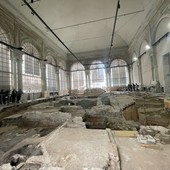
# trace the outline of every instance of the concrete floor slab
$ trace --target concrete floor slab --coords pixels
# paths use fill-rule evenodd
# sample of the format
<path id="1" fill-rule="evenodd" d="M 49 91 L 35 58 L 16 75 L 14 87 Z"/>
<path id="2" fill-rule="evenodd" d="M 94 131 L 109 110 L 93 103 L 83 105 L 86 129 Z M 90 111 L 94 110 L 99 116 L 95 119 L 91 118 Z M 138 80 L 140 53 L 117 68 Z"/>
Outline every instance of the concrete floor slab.
<path id="1" fill-rule="evenodd" d="M 34 157 L 26 161 L 31 162 L 32 159 L 33 162 L 43 160 L 42 164 L 43 164 L 42 168 L 45 167 L 54 167 L 63 168 L 66 170 L 77 170 L 90 169 L 88 170 L 97 169 L 103 169 L 114 164 L 115 169 L 112 170 L 118 170 L 119 164 L 119 159 L 117 153 L 117 149 L 115 144 L 113 144 L 109 138 L 107 130 L 92 130 L 80 128 L 61 128 L 53 132 L 46 140 L 42 142 L 41 146 L 43 150 L 43 158 L 39 159 Z M 117 160 L 118 166 L 112 162 Z"/>
<path id="2" fill-rule="evenodd" d="M 164 145 L 164 149 L 162 150 L 153 149 L 149 148 L 142 147 L 138 142 L 137 144 L 136 138 L 118 137 L 116 137 L 116 143 L 118 147 L 120 159 L 121 161 L 121 169 L 124 170 L 168 170 L 170 169 L 170 163 L 169 159 L 170 151 L 170 145 Z"/>

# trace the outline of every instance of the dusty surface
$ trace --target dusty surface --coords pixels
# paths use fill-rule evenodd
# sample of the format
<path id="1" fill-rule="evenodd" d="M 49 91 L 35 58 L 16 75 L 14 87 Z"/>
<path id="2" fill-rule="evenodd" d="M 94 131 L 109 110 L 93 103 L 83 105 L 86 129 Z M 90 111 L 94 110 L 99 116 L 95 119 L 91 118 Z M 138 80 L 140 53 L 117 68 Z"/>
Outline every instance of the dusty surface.
<path id="1" fill-rule="evenodd" d="M 27 155 L 29 149 L 26 149 L 25 145 L 26 146 L 34 144 L 32 143 L 36 143 L 38 144 L 41 140 L 42 142 L 41 137 L 43 137 L 50 133 L 50 132 L 55 129 L 51 128 L 45 128 L 41 127 L 33 128 L 20 127 L 20 128 L 16 126 L 11 126 L 7 127 L 1 127 L 0 130 L 0 164 L 2 164 L 4 162 L 9 162 L 9 157 L 18 152 L 25 154 L 26 153 Z M 24 150 L 25 148 L 25 152 Z"/>
<path id="2" fill-rule="evenodd" d="M 118 147 L 120 156 L 122 170 L 169 170 L 170 168 L 169 153 L 170 155 L 170 145 L 165 145 L 163 146 L 163 150 L 160 150 L 147 148 L 140 146 L 140 144 L 136 142 L 136 138 L 118 137 L 116 137 L 116 143 Z"/>
<path id="3" fill-rule="evenodd" d="M 115 161 L 114 159 L 116 159 L 118 155 L 115 151 L 115 144 L 111 143 L 106 130 L 93 130 L 74 128 L 62 128 L 59 130 L 57 130 L 52 133 L 49 138 L 41 143 L 41 145 L 43 152 L 43 156 L 30 158 L 27 162 L 31 162 L 29 163 L 36 162 L 41 162 L 43 168 L 44 167 L 60 167 L 61 169 L 70 170 L 79 170 L 97 168 L 99 170 L 109 166 L 108 164 L 109 162 L 113 165 L 111 162 Z M 120 168 L 116 169 L 116 168 L 112 170 L 117 170 Z M 119 167 L 116 164 L 115 167 Z M 116 161 L 119 162 L 117 159 Z"/>

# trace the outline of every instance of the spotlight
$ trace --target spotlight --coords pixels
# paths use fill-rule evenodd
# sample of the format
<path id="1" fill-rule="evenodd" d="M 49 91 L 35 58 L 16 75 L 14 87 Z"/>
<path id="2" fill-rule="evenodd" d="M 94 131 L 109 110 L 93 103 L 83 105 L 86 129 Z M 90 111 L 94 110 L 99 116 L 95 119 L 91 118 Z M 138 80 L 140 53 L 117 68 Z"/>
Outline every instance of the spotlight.
<path id="1" fill-rule="evenodd" d="M 147 50 L 149 50 L 151 47 L 148 45 L 146 45 L 145 48 Z"/>
<path id="2" fill-rule="evenodd" d="M 135 57 L 134 56 L 133 61 L 137 61 L 138 59 L 139 58 Z"/>

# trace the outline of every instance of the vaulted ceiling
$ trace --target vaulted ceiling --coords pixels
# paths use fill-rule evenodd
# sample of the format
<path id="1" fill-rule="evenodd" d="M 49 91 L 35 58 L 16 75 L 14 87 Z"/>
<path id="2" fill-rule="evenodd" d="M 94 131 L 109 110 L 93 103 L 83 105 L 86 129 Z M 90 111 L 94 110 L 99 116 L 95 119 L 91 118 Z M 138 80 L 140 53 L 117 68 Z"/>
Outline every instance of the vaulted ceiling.
<path id="1" fill-rule="evenodd" d="M 77 53 L 107 49 L 110 47 L 114 20 L 117 4 L 117 0 L 34 0 L 34 3 L 29 4 L 50 27 L 55 33 L 66 45 L 73 53 Z M 144 21 L 146 16 L 151 8 L 160 0 L 120 0 L 120 8 L 118 11 L 118 15 L 113 42 L 113 47 L 122 47 L 129 46 L 134 36 L 138 29 Z M 39 20 L 35 15 L 31 14 L 31 10 L 26 6 L 22 0 L 4 0 L 0 2 L 0 3 L 8 9 L 18 18 L 26 23 L 26 24 L 31 23 L 37 27 L 34 31 L 38 31 L 39 29 L 53 41 L 60 46 L 63 50 L 67 51 L 63 46 L 51 33 Z M 27 0 L 27 2 L 31 2 L 31 0 Z"/>

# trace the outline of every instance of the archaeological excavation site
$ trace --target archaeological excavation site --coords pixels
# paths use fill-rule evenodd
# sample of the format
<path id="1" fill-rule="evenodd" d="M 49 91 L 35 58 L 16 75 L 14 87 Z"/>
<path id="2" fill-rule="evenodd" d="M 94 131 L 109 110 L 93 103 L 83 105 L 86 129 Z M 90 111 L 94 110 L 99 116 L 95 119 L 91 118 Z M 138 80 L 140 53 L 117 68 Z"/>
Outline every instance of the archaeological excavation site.
<path id="1" fill-rule="evenodd" d="M 91 89 L 90 92 L 76 96 L 69 95 L 61 97 L 55 97 L 46 99 L 30 101 L 26 103 L 8 106 L 1 109 L 0 116 L 1 120 L 0 135 L 0 170 L 10 170 L 14 168 L 18 170 L 91 170 L 138 170 L 157 169 L 168 170 L 170 166 L 169 158 L 170 150 L 170 100 L 166 99 L 163 94 L 151 94 L 144 92 L 121 92 L 107 93 L 100 89 Z"/>
<path id="2" fill-rule="evenodd" d="M 0 0 L 0 170 L 170 170 L 170 0 Z"/>

